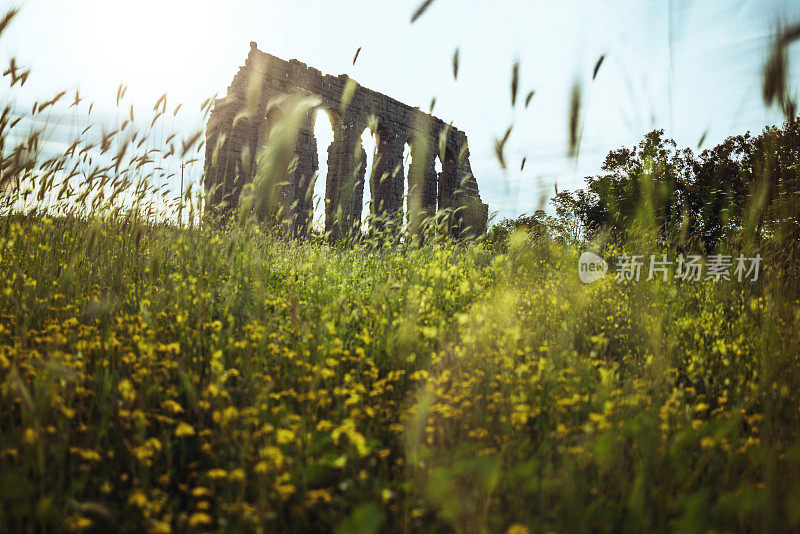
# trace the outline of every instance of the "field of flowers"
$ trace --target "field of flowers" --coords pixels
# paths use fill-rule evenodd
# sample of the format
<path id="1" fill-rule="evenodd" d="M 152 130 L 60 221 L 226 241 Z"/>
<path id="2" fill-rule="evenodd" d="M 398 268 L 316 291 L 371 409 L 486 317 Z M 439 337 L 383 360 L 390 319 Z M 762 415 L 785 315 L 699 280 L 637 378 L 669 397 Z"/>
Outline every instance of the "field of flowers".
<path id="1" fill-rule="evenodd" d="M 270 238 L 253 225 L 218 230 L 149 225 L 132 220 L 8 215 L 0 220 L 0 531 L 295 531 L 299 532 L 452 531 L 464 532 L 794 530 L 800 525 L 800 430 L 799 302 L 775 282 L 768 265 L 761 282 L 618 282 L 611 277 L 587 286 L 578 282 L 576 250 L 517 231 L 502 255 L 479 243 L 339 247 Z"/>
<path id="2" fill-rule="evenodd" d="M 23 106 L 11 94 L 25 84 L 31 71 L 11 57 L 0 115 L 0 532 L 507 532 L 797 532 L 800 527 L 800 301 L 795 187 L 782 190 L 774 227 L 760 222 L 767 188 L 731 197 L 747 209 L 731 223 L 728 209 L 718 202 L 720 227 L 734 236 L 714 243 L 718 251 L 762 253 L 765 260 L 759 280 L 618 281 L 612 275 L 585 286 L 578 277 L 579 247 L 528 224 L 530 232 L 501 224 L 504 241 L 455 242 L 435 234 L 376 237 L 375 227 L 347 243 L 328 244 L 319 234 L 303 242 L 283 239 L 252 209 L 274 201 L 291 154 L 263 158 L 249 199 L 232 208 L 230 224 L 213 224 L 198 183 L 173 191 L 170 172 L 203 155 L 203 129 L 186 137 L 161 127 L 181 110 L 164 94 L 139 124 L 120 84 L 112 123 L 90 118 L 93 104 L 73 92 Z M 668 240 L 644 239 L 658 226 L 652 196 L 653 155 L 641 165 L 641 202 L 618 201 L 628 215 L 613 241 L 601 232 L 584 243 L 607 255 L 673 253 Z M 794 128 L 796 108 L 785 87 L 785 49 L 800 29 L 778 36 L 765 70 L 765 100 L 781 99 Z M 578 150 L 580 92 L 576 84 L 570 101 L 570 154 Z M 794 185 L 797 169 L 770 144 L 764 152 Z M 61 153 L 47 140 L 67 127 L 76 130 Z M 54 118 L 69 99 L 70 124 L 65 127 Z M 18 12 L 14 7 L 0 17 L 0 36 Z M 502 167 L 510 129 L 495 145 Z M 200 108 L 204 121 L 215 101 L 211 97 Z M 768 178 L 772 167 L 758 164 L 756 173 Z M 713 179 L 707 188 L 716 196 L 723 188 Z M 516 66 L 511 83 L 513 104 L 518 84 Z M 432 3 L 423 1 L 412 22 Z"/>

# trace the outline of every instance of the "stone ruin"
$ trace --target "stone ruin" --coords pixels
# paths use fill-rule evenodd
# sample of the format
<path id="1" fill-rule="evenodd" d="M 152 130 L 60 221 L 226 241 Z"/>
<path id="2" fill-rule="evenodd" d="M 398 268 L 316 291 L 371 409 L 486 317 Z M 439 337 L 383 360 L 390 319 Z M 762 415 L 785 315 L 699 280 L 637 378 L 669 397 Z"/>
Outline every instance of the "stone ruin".
<path id="1" fill-rule="evenodd" d="M 299 126 L 293 156 L 280 187 L 281 216 L 291 234 L 300 237 L 310 230 L 314 206 L 312 195 L 314 180 L 319 167 L 313 126 L 317 108 L 326 110 L 335 135 L 328 151 L 325 202 L 325 229 L 331 239 L 339 239 L 360 226 L 366 168 L 366 154 L 361 145 L 361 135 L 368 126 L 377 140 L 368 190 L 372 193 L 370 212 L 376 221 L 401 219 L 403 211 L 404 183 L 407 177 L 407 208 L 409 228 L 417 229 L 434 214 L 439 225 L 455 237 L 483 235 L 486 231 L 488 206 L 481 201 L 476 180 L 471 171 L 466 135 L 438 118 L 384 95 L 360 86 L 345 75 L 327 75 L 294 59 L 287 62 L 257 49 L 252 42 L 250 53 L 229 87 L 226 98 L 216 100 L 206 130 L 205 185 L 209 194 L 208 210 L 213 213 L 229 214 L 236 210 L 244 185 L 253 182 L 258 170 L 256 154 L 265 146 L 274 122 L 271 103 L 291 95 L 313 96 L 317 99 Z M 403 159 L 405 143 L 410 145 L 411 159 L 408 177 L 404 176 Z M 436 157 L 441 161 L 441 172 L 435 172 Z"/>

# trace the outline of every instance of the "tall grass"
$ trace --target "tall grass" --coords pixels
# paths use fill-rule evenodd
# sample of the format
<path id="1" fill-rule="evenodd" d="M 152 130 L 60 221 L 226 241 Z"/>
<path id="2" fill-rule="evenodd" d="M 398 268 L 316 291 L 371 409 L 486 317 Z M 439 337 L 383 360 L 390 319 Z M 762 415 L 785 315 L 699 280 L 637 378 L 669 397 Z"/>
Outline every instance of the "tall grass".
<path id="1" fill-rule="evenodd" d="M 261 154 L 261 173 L 238 219 L 214 224 L 201 220 L 203 195 L 168 200 L 149 152 L 135 154 L 141 135 L 126 137 L 128 124 L 93 141 L 80 139 L 62 155 L 43 157 L 40 132 L 14 142 L 11 106 L 6 106 L 1 131 L 3 203 L 0 231 L 0 531 L 400 531 L 514 532 L 579 531 L 793 531 L 800 523 L 799 297 L 780 283 L 781 264 L 767 264 L 759 282 L 619 282 L 610 277 L 586 286 L 577 281 L 578 248 L 536 233 L 512 232 L 502 253 L 477 242 L 454 241 L 432 230 L 422 242 L 373 233 L 340 246 L 321 239 L 287 240 L 251 212 L 268 215 L 288 160 L 279 152 Z M 630 243 L 601 243 L 608 254 L 661 252 L 645 203 Z M 192 136 L 157 150 L 186 156 L 203 141 Z M 181 206 L 189 210 L 183 225 L 174 216 Z M 166 100 L 156 104 L 155 115 L 167 113 Z"/>

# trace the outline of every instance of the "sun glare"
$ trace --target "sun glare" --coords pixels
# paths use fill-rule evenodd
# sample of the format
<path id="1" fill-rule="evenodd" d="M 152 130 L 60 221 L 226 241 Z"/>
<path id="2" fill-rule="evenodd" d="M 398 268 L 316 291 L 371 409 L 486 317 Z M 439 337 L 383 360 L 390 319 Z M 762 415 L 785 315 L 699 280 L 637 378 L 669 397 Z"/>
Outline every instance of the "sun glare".
<path id="1" fill-rule="evenodd" d="M 212 2 L 162 2 L 154 0 L 144 0 L 134 3 L 93 0 L 80 4 L 76 9 L 78 25 L 86 26 L 87 31 L 79 32 L 87 61 L 92 62 L 85 71 L 111 85 L 126 84 L 132 94 L 147 96 L 159 95 L 171 88 L 179 89 L 191 83 L 191 73 L 202 67 L 204 55 L 197 50 L 199 44 L 208 41 L 209 32 L 213 29 L 212 18 Z"/>

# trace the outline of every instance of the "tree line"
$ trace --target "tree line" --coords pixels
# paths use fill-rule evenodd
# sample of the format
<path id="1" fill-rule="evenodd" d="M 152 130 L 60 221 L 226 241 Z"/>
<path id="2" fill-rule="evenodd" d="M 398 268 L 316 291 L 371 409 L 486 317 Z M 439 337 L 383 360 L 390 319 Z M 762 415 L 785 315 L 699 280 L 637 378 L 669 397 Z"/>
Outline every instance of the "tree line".
<path id="1" fill-rule="evenodd" d="M 757 137 L 748 133 L 730 137 L 716 146 L 696 154 L 689 148 L 680 148 L 659 129 L 650 132 L 634 147 L 609 151 L 598 175 L 588 176 L 582 189 L 558 192 L 551 200 L 554 214 L 548 214 L 542 210 L 494 225 L 487 237 L 492 248 L 503 250 L 508 236 L 515 228 L 526 228 L 531 236 L 582 246 L 592 242 L 622 244 L 646 234 L 661 246 L 677 249 L 690 249 L 707 254 L 726 247 L 763 247 L 782 251 L 784 258 L 792 257 L 800 236 L 800 121 L 795 117 L 778 126 L 766 127 Z"/>

